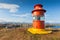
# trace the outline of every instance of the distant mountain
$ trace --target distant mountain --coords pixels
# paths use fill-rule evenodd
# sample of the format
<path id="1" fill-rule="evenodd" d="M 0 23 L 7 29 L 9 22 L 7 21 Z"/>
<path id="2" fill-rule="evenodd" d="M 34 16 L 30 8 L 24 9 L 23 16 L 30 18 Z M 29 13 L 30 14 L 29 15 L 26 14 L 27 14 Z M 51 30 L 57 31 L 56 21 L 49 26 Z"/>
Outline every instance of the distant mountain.
<path id="1" fill-rule="evenodd" d="M 0 22 L 0 24 L 32 24 L 32 23 L 20 22 L 22 23 L 18 22 Z"/>

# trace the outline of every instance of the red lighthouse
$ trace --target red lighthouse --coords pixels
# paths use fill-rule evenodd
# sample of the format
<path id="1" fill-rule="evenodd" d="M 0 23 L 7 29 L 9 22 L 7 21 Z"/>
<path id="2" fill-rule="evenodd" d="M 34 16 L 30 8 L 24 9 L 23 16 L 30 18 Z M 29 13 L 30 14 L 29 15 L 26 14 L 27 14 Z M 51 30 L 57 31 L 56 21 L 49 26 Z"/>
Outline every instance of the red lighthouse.
<path id="1" fill-rule="evenodd" d="M 40 29 L 44 29 L 44 24 L 45 26 L 44 21 L 44 13 L 47 11 L 42 8 L 43 6 L 40 4 L 38 4 L 34 6 L 34 10 L 32 11 L 33 19 L 33 27 L 36 28 Z"/>
<path id="2" fill-rule="evenodd" d="M 34 10 L 32 11 L 33 21 L 33 27 L 28 29 L 28 31 L 34 34 L 47 34 L 52 32 L 50 31 L 45 31 L 45 27 L 44 18 L 45 20 L 44 13 L 47 11 L 42 8 L 43 6 L 41 4 L 37 4 L 34 6 Z"/>

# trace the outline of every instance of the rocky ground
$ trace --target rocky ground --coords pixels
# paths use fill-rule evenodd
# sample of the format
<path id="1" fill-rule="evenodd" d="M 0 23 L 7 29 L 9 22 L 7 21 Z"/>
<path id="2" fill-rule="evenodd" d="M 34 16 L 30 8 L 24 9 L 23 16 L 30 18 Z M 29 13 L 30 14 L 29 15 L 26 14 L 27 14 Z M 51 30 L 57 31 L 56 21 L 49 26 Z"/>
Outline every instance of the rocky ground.
<path id="1" fill-rule="evenodd" d="M 60 40 L 60 30 L 53 30 L 53 33 L 44 35 L 37 35 L 39 34 L 35 35 L 30 33 L 24 28 L 14 28 L 10 29 L 2 28 L 4 29 L 0 29 L 0 40 Z"/>

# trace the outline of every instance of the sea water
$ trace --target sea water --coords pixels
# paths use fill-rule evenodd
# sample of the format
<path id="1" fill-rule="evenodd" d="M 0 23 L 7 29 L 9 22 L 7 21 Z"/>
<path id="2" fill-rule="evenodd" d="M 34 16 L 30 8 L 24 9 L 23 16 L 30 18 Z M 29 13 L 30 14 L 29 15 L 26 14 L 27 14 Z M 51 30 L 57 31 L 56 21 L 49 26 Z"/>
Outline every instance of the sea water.
<path id="1" fill-rule="evenodd" d="M 52 26 L 54 27 L 50 27 L 53 28 L 60 28 L 60 26 Z"/>

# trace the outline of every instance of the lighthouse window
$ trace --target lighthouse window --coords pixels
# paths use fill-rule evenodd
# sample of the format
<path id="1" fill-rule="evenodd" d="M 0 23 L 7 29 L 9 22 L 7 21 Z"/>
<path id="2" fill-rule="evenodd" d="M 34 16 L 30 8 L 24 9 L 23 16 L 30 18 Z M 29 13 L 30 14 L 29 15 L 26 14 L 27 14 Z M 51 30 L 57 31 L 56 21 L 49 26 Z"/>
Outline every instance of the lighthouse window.
<path id="1" fill-rule="evenodd" d="M 43 16 L 33 16 L 33 20 L 40 20 L 42 21 L 46 18 Z"/>
<path id="2" fill-rule="evenodd" d="M 36 19 L 34 15 L 33 18 L 34 21 Z"/>
<path id="3" fill-rule="evenodd" d="M 37 20 L 40 20 L 40 16 L 37 16 Z"/>
<path id="4" fill-rule="evenodd" d="M 42 21 L 46 18 L 43 16 L 39 18 L 41 19 L 39 20 L 43 20 Z"/>
<path id="5" fill-rule="evenodd" d="M 40 16 L 33 16 L 33 20 L 40 20 Z"/>

